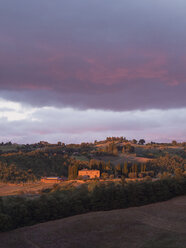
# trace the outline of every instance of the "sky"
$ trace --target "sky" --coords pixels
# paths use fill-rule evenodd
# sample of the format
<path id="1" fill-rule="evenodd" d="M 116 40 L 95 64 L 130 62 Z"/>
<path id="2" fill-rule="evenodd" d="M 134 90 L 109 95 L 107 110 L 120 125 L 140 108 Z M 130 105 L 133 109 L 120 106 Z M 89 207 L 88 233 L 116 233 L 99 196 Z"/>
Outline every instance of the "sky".
<path id="1" fill-rule="evenodd" d="M 133 140 L 143 138 L 148 141 L 167 142 L 175 139 L 180 142 L 186 140 L 186 14 L 186 0 L 115 0 L 31 0 L 0 0 L 0 141 L 10 141 L 20 143 L 33 143 L 46 140 L 52 143 L 59 141 L 67 143 L 77 143 L 104 139 L 108 136 L 123 136 Z"/>

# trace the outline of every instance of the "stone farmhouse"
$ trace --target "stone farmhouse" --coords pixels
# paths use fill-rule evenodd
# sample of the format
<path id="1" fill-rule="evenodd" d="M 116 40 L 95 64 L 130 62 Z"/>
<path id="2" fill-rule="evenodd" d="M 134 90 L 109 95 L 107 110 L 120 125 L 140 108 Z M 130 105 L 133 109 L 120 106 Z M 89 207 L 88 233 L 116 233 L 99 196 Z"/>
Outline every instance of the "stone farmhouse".
<path id="1" fill-rule="evenodd" d="M 82 169 L 84 170 L 79 170 L 78 173 L 78 177 L 88 178 L 92 179 L 93 178 L 100 178 L 100 171 L 98 170 L 94 170 Z"/>

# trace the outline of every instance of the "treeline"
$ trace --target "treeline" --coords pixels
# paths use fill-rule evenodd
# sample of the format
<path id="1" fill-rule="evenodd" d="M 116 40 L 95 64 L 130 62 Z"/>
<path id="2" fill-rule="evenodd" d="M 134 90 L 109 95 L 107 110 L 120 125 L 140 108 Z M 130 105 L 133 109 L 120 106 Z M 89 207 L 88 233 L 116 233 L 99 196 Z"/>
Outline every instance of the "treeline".
<path id="1" fill-rule="evenodd" d="M 138 142 L 136 139 L 129 140 L 125 137 L 121 136 L 122 137 L 107 137 L 106 140 L 100 141 L 95 140 L 94 144 L 95 143 L 102 143 L 110 141 L 123 142 L 132 142 L 133 144 L 137 144 L 137 143 L 142 145 L 146 143 L 144 139 L 140 139 Z M 174 140 L 170 143 L 160 143 L 151 141 L 151 142 L 147 144 L 151 144 L 164 145 L 167 146 L 181 146 L 186 147 L 186 142 L 180 142 L 180 143 L 175 140 Z"/>
<path id="2" fill-rule="evenodd" d="M 95 182 L 94 184 L 84 185 L 80 187 L 67 190 L 61 190 L 58 186 L 54 192 L 44 194 L 38 198 L 30 199 L 23 197 L 12 197 L 0 198 L 0 230 L 5 231 L 28 225 L 32 225 L 38 223 L 84 213 L 91 211 L 107 210 L 118 209 L 136 206 L 167 200 L 173 197 L 186 194 L 186 177 L 178 180 L 174 179 L 160 180 L 153 182 L 125 183 L 123 180 L 121 184 Z"/>
<path id="3" fill-rule="evenodd" d="M 134 153 L 135 151 L 134 145 L 133 147 L 132 145 L 128 143 L 124 145 L 121 145 L 113 142 L 109 144 L 102 148 L 100 148 L 94 152 L 97 155 L 111 155 L 118 156 L 119 152 L 126 153 Z"/>

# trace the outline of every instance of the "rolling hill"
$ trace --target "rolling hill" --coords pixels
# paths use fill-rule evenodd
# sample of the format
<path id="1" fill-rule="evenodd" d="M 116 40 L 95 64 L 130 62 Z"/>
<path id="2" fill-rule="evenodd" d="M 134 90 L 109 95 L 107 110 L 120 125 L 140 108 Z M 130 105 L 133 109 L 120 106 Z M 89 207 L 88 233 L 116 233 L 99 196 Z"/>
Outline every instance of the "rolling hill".
<path id="1" fill-rule="evenodd" d="M 165 202 L 157 203 L 139 207 L 109 211 L 94 212 L 75 216 L 59 220 L 43 223 L 28 227 L 21 228 L 13 231 L 0 234 L 0 247 L 3 248 L 91 248 L 95 247 L 100 248 L 161 248 L 186 248 L 186 196 L 181 197 L 178 197 Z"/>

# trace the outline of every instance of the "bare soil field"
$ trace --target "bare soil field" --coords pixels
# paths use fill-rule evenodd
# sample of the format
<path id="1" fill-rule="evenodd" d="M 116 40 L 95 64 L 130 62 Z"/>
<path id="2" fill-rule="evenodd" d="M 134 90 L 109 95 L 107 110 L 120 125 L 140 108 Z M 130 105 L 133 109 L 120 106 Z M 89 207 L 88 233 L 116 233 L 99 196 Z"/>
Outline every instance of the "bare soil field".
<path id="1" fill-rule="evenodd" d="M 0 234 L 0 247 L 3 248 L 94 248 L 92 247 L 101 248 L 186 248 L 186 196 L 178 197 L 165 202 L 157 203 L 139 207 L 109 211 L 94 212 L 40 224 L 34 226 L 21 228 L 13 231 Z"/>

